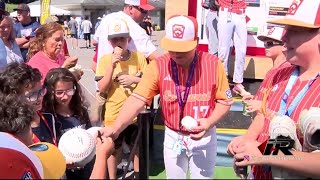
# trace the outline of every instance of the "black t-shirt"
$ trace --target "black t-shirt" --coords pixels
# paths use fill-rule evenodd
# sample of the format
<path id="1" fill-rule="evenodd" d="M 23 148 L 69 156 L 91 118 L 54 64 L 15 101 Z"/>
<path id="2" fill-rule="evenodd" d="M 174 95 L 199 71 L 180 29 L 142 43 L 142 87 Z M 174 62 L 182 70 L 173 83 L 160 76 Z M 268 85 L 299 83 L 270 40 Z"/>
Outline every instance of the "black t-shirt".
<path id="1" fill-rule="evenodd" d="M 39 114 L 43 116 L 40 116 L 40 124 L 38 127 L 32 128 L 33 133 L 34 133 L 41 142 L 47 142 L 53 144 L 54 144 L 54 140 L 53 142 L 54 137 L 52 137 L 52 133 L 54 136 L 54 131 L 53 124 L 54 120 L 52 114 L 48 113 L 41 113 Z M 47 127 L 46 123 L 43 121 L 46 121 L 48 125 Z"/>
<path id="2" fill-rule="evenodd" d="M 78 128 L 87 129 L 91 127 L 91 123 L 90 123 L 88 114 L 86 114 L 83 118 L 88 120 L 88 122 L 86 123 L 81 123 L 81 122 L 77 116 L 73 116 L 67 117 L 57 114 L 56 121 L 56 126 L 58 143 L 63 134 L 69 130 L 74 128 Z M 95 160 L 95 157 L 93 160 L 86 165 L 83 169 L 77 170 L 71 170 L 67 169 L 66 173 L 67 179 L 89 179 L 92 171 Z"/>

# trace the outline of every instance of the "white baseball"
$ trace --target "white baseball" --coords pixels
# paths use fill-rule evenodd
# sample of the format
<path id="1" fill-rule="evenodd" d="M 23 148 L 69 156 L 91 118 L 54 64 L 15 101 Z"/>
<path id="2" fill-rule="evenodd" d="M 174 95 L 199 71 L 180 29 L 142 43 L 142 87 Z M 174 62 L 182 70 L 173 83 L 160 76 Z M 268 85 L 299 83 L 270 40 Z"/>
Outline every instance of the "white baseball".
<path id="1" fill-rule="evenodd" d="M 74 128 L 64 133 L 60 139 L 58 146 L 59 150 L 61 151 L 65 158 L 67 162 L 72 162 L 80 166 L 84 166 L 88 163 L 94 158 L 95 152 L 95 140 L 93 136 L 90 133 L 83 129 L 79 128 Z"/>
<path id="2" fill-rule="evenodd" d="M 185 116 L 182 120 L 181 122 L 182 126 L 186 128 L 188 131 L 189 129 L 189 131 L 198 126 L 198 124 L 196 120 L 190 116 Z"/>
<path id="3" fill-rule="evenodd" d="M 98 136 L 98 131 L 102 129 L 104 127 L 92 127 L 86 130 L 86 131 L 90 133 L 93 137 L 95 140 Z"/>

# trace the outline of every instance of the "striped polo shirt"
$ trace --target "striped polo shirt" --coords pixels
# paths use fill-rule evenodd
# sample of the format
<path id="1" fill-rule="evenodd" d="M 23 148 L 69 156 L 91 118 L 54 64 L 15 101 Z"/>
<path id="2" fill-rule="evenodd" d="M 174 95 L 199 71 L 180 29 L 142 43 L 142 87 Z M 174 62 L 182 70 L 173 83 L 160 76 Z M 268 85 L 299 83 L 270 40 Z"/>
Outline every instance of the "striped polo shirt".
<path id="1" fill-rule="evenodd" d="M 239 9 L 245 9 L 246 7 L 246 5 L 245 0 L 219 0 L 219 3 L 220 7 L 226 8 L 230 8 L 232 4 L 232 9 L 236 10 Z"/>
<path id="2" fill-rule="evenodd" d="M 284 68 L 280 68 L 275 72 L 274 72 L 272 77 L 270 77 L 270 83 L 266 83 L 264 88 L 268 89 L 267 93 L 263 95 L 266 96 L 266 102 L 262 103 L 267 105 L 265 105 L 265 110 L 268 114 L 265 117 L 264 123 L 264 127 L 257 139 L 258 142 L 264 142 L 268 140 L 268 133 L 270 121 L 271 117 L 268 117 L 269 114 L 276 114 L 280 107 L 280 103 L 284 94 L 286 86 L 290 77 L 292 73 L 296 68 L 296 66 L 292 65 Z M 302 99 L 298 104 L 294 110 L 290 117 L 297 124 L 299 119 L 300 114 L 304 109 L 308 109 L 311 107 L 320 107 L 320 97 L 318 93 L 320 92 L 320 81 L 318 77 L 310 87 L 307 92 Z M 301 81 L 298 79 L 292 88 L 288 97 L 287 101 L 287 105 L 290 105 L 299 92 L 309 83 L 309 80 Z M 253 176 L 254 174 L 255 179 L 272 179 L 272 173 L 263 170 L 262 166 L 252 166 Z M 297 129 L 297 134 L 301 144 L 303 144 L 303 136 L 300 131 L 298 126 Z M 269 84 L 269 87 L 266 85 Z"/>
<path id="3" fill-rule="evenodd" d="M 203 52 L 198 52 L 198 57 L 193 77 L 191 83 L 190 93 L 189 93 L 183 116 L 190 116 L 196 119 L 209 117 L 214 109 L 217 100 L 222 103 L 229 104 L 232 102 L 232 97 L 227 78 L 222 64 L 216 56 Z M 175 131 L 179 131 L 180 113 L 179 115 L 180 110 L 177 98 L 175 85 L 171 65 L 172 61 L 171 61 L 168 53 L 151 62 L 146 69 L 142 78 L 136 89 L 134 90 L 133 95 L 147 102 L 152 100 L 153 96 L 160 93 L 162 112 L 165 125 L 169 128 Z M 183 68 L 177 65 L 179 84 L 180 82 L 180 88 L 182 99 L 186 88 L 186 83 L 189 72 L 189 68 Z M 185 129 L 181 129 L 184 133 L 188 133 Z"/>

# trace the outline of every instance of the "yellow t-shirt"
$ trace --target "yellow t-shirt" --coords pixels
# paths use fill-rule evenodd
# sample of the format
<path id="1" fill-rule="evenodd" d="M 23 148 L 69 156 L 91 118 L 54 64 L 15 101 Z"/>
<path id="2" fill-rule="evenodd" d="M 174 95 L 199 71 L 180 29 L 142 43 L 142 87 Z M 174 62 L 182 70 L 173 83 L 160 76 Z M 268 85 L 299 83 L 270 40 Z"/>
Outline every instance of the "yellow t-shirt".
<path id="1" fill-rule="evenodd" d="M 117 75 L 126 74 L 133 76 L 137 76 L 143 72 L 147 65 L 147 61 L 143 54 L 136 52 L 131 52 L 131 56 L 128 60 L 119 62 L 114 69 L 112 76 L 112 80 L 111 85 L 107 93 L 107 97 L 105 107 L 106 109 L 104 117 L 104 122 L 106 126 L 113 124 L 120 111 L 122 106 L 127 98 L 129 97 L 136 86 L 136 84 L 133 84 L 129 87 L 124 87 L 117 82 L 114 81 L 114 79 Z M 96 69 L 96 80 L 102 79 L 105 74 L 107 67 L 113 66 L 111 58 L 113 54 L 107 54 L 100 58 L 98 65 Z"/>

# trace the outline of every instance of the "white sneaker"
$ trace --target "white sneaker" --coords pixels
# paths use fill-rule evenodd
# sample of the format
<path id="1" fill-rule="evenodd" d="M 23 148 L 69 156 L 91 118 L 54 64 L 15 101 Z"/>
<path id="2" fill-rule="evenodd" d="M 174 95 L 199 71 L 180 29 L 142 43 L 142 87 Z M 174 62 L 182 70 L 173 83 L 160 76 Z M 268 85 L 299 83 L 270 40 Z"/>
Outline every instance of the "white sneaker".
<path id="1" fill-rule="evenodd" d="M 320 108 L 314 107 L 312 107 L 308 110 L 304 110 L 300 113 L 299 122 L 299 126 L 303 135 L 304 139 L 303 151 L 310 152 L 317 151 L 315 150 L 320 150 Z"/>
<path id="2" fill-rule="evenodd" d="M 276 116 L 271 120 L 269 128 L 269 133 L 270 139 L 275 139 L 280 136 L 289 137 L 295 141 L 294 148 L 296 150 L 301 151 L 302 147 L 298 139 L 296 130 L 296 126 L 294 122 L 290 117 L 286 116 Z M 293 172 L 286 171 L 280 168 L 275 167 L 271 167 L 273 179 L 299 179 L 303 177 L 296 175 L 295 176 Z"/>

